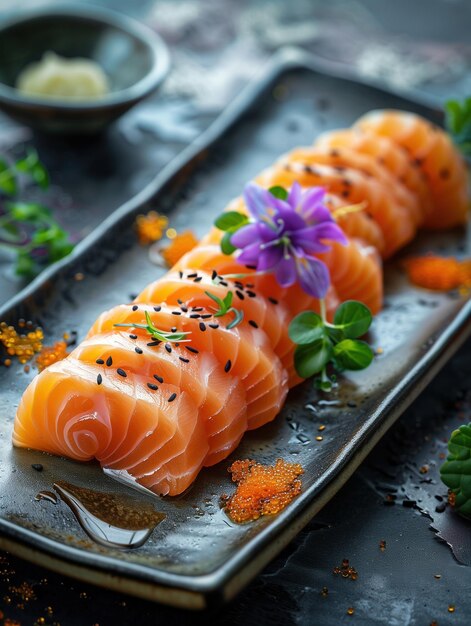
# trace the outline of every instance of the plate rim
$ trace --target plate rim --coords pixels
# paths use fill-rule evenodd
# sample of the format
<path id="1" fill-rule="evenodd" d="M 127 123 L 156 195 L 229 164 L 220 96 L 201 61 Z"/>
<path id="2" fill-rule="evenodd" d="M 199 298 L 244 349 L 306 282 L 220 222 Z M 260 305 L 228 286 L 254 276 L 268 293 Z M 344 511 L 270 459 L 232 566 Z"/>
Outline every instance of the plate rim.
<path id="1" fill-rule="evenodd" d="M 296 499 L 297 506 L 287 508 L 257 534 L 256 544 L 251 540 L 221 566 L 204 575 L 176 574 L 86 551 L 48 538 L 0 517 L 0 549 L 7 545 L 10 552 L 21 552 L 22 558 L 28 558 L 28 553 L 49 556 L 49 568 L 87 581 L 91 572 L 104 580 L 93 580 L 96 584 L 185 608 L 200 609 L 231 599 L 298 533 L 346 481 L 374 446 L 405 409 L 430 381 L 471 332 L 471 301 L 465 303 L 444 332 L 408 373 L 384 398 L 345 449 L 340 461 Z M 378 81 L 360 79 L 354 72 L 339 68 L 337 63 L 326 62 L 299 48 L 287 47 L 279 50 L 234 100 L 198 138 L 178 155 L 139 193 L 122 204 L 77 245 L 72 254 L 45 270 L 33 281 L 0 308 L 0 318 L 4 318 L 48 283 L 63 270 L 81 259 L 106 232 L 157 196 L 179 173 L 226 133 L 254 107 L 267 88 L 276 82 L 284 73 L 294 69 L 307 69 L 319 74 L 373 88 L 388 96 L 395 96 L 436 111 L 437 100 L 433 98 L 418 98 L 409 91 L 387 89 Z M 130 584 L 149 588 L 140 594 L 136 588 L 129 589 Z M 357 438 L 368 440 L 355 450 Z M 379 426 L 375 424 L 381 414 L 385 416 Z M 169 597 L 169 590 L 177 591 L 177 595 Z M 114 585 L 106 579 L 114 577 Z M 80 567 L 84 571 L 83 579 L 79 571 Z M 45 564 L 33 558 L 40 566 Z"/>

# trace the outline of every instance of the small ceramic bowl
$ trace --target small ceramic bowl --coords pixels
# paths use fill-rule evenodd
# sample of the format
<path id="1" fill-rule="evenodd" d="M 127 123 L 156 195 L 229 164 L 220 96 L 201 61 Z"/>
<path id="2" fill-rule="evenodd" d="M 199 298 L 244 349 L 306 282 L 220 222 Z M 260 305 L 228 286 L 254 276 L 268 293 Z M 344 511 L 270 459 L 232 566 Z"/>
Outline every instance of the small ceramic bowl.
<path id="1" fill-rule="evenodd" d="M 0 108 L 12 117 L 23 123 L 41 131 L 65 134 L 77 134 L 98 132 L 156 89 L 166 76 L 169 66 L 169 55 L 166 45 L 156 33 L 130 18 L 108 11 L 87 6 L 83 7 L 46 8 L 35 11 L 28 11 L 0 23 Z M 100 65 L 107 75 L 110 83 L 110 92 L 99 100 L 77 101 L 41 98 L 22 94 L 14 87 L 21 71 L 32 62 L 39 61 L 47 50 L 67 58 L 82 57 L 89 58 Z"/>

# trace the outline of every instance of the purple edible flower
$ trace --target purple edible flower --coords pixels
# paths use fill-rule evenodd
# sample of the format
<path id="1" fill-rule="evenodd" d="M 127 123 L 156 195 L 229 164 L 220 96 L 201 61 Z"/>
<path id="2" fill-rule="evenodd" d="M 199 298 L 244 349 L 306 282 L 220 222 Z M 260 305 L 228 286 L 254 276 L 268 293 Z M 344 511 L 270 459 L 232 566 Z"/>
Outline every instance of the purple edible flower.
<path id="1" fill-rule="evenodd" d="M 270 191 L 250 182 L 244 189 L 244 198 L 252 220 L 233 234 L 230 242 L 241 251 L 237 261 L 247 266 L 254 266 L 258 272 L 269 271 L 274 273 L 279 284 L 283 287 L 288 287 L 298 281 L 304 291 L 316 298 L 324 299 L 330 283 L 330 278 L 327 266 L 313 255 L 330 249 L 327 241 L 336 241 L 345 245 L 347 240 L 341 228 L 337 225 L 328 209 L 323 203 L 325 195 L 325 189 L 321 187 L 313 187 L 302 191 L 301 186 L 295 181 L 285 200 L 275 197 Z"/>

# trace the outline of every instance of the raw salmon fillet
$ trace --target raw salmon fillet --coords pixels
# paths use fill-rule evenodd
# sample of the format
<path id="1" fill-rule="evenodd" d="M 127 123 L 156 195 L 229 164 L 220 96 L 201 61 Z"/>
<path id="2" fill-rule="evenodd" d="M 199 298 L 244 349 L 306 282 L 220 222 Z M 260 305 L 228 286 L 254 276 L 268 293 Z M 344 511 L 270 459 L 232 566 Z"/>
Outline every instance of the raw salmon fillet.
<path id="1" fill-rule="evenodd" d="M 202 468 L 218 463 L 234 451 L 246 431 L 271 422 L 282 409 L 289 388 L 301 382 L 293 364 L 294 347 L 287 332 L 291 319 L 302 310 L 319 311 L 319 302 L 304 292 L 298 284 L 283 289 L 271 274 L 260 275 L 237 262 L 237 254 L 226 256 L 220 249 L 221 231 L 214 228 L 164 276 L 146 287 L 131 304 L 121 304 L 101 314 L 82 343 L 65 359 L 48 367 L 33 380 L 21 399 L 14 425 L 13 442 L 16 446 L 37 449 L 79 461 L 98 460 L 103 467 L 112 470 L 159 495 L 179 495 L 191 485 Z M 328 251 L 317 256 L 328 266 L 331 284 L 325 300 L 328 320 L 342 301 L 353 299 L 364 302 L 375 315 L 381 310 L 383 294 L 382 262 L 412 240 L 419 228 L 445 228 L 462 224 L 468 218 L 468 175 L 462 160 L 445 132 L 417 116 L 399 111 L 375 111 L 361 118 L 352 128 L 322 134 L 313 146 L 294 149 L 256 177 L 256 182 L 265 187 L 279 185 L 289 188 L 295 181 L 304 187 L 323 186 L 327 192 L 325 203 L 347 235 L 347 245 L 333 243 Z M 207 295 L 208 291 L 222 299 L 232 291 L 235 305 L 244 315 L 241 324 L 229 329 L 233 314 L 215 317 L 215 302 Z M 174 333 L 187 333 L 184 341 L 168 343 L 154 341 L 147 331 L 132 325 L 145 323 L 147 313 L 157 328 Z M 227 209 L 248 213 L 242 197 L 230 202 Z"/>

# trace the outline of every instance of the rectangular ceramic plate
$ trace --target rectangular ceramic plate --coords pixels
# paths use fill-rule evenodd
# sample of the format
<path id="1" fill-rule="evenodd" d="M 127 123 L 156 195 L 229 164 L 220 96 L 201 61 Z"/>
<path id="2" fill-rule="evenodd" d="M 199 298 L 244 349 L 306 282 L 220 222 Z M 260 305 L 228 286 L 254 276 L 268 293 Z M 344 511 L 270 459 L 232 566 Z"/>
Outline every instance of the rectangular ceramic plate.
<path id="1" fill-rule="evenodd" d="M 136 492 L 105 476 L 96 464 L 80 464 L 34 452 L 13 449 L 10 442 L 13 418 L 20 396 L 33 374 L 26 374 L 19 365 L 1 369 L 0 444 L 0 546 L 44 566 L 121 591 L 179 606 L 197 608 L 231 598 L 283 547 L 336 492 L 388 428 L 453 353 L 469 331 L 470 303 L 446 294 L 431 294 L 410 287 L 396 263 L 386 267 L 386 298 L 384 311 L 376 318 L 371 340 L 384 351 L 368 370 L 341 381 L 340 391 L 327 399 L 318 396 L 309 382 L 292 391 L 281 415 L 273 423 L 245 436 L 233 458 L 253 458 L 270 464 L 280 457 L 301 463 L 305 470 L 302 493 L 282 514 L 239 526 L 231 524 L 219 506 L 220 495 L 231 491 L 227 461 L 201 473 L 192 488 L 178 499 L 161 499 Z M 321 72 L 309 57 L 292 49 L 277 56 L 262 79 L 247 89 L 207 133 L 153 182 L 142 194 L 117 211 L 65 261 L 35 281 L 0 313 L 0 319 L 13 322 L 23 316 L 43 325 L 48 343 L 75 329 L 80 339 L 101 311 L 124 301 L 164 272 L 149 262 L 146 250 L 136 243 L 131 224 L 138 213 L 152 209 L 170 213 L 171 224 L 178 229 L 190 228 L 202 235 L 229 200 L 241 193 L 244 183 L 290 148 L 310 142 L 321 131 L 347 126 L 369 109 L 391 107 L 413 111 L 440 122 L 438 111 L 376 88 Z M 88 539 L 65 503 L 34 502 L 38 491 L 51 488 L 55 480 L 118 494 L 128 493 L 137 501 L 149 501 L 167 516 L 141 548 L 124 552 L 99 546 Z M 446 254 L 470 254 L 464 231 L 421 236 L 409 251 L 437 250 Z M 316 441 L 319 424 L 326 424 L 322 441 Z M 45 471 L 37 473 L 30 464 L 42 463 Z M 85 275 L 82 281 L 75 280 L 77 272 Z"/>

